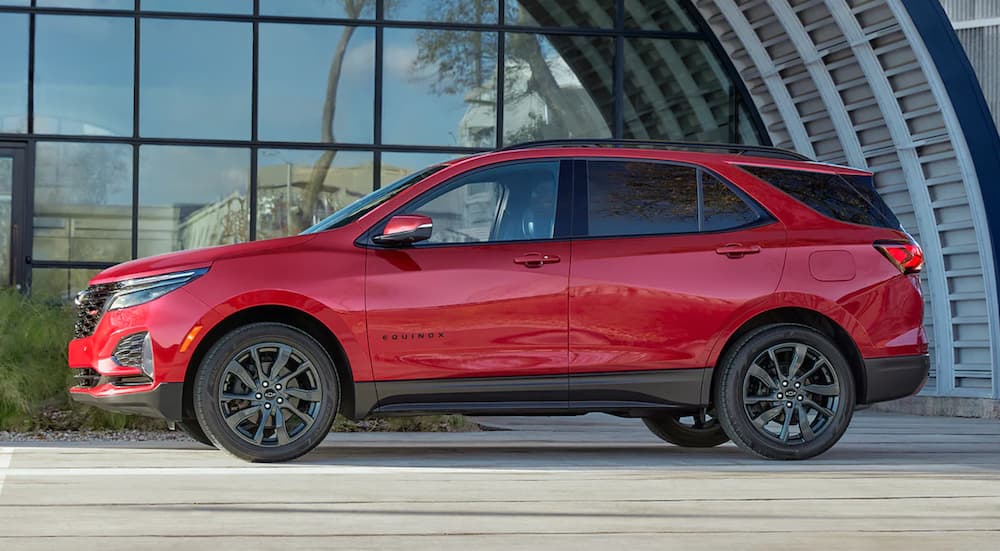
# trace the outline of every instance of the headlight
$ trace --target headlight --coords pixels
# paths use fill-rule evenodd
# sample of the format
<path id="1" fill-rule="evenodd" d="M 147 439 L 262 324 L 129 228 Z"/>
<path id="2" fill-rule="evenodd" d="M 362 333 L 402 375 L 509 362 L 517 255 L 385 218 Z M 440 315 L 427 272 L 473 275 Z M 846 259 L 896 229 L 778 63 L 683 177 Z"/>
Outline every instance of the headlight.
<path id="1" fill-rule="evenodd" d="M 108 303 L 108 310 L 124 309 L 146 303 L 156 299 L 187 284 L 207 272 L 207 268 L 199 269 L 156 276 L 127 280 L 120 283 L 118 289 Z"/>

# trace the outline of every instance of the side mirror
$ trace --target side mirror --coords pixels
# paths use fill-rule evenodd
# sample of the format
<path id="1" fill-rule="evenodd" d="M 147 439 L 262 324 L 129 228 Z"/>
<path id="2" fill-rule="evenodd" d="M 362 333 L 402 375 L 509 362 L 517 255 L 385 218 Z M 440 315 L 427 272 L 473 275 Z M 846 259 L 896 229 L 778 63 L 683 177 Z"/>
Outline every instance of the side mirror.
<path id="1" fill-rule="evenodd" d="M 410 214 L 393 216 L 386 225 L 381 235 L 374 236 L 373 241 L 378 244 L 387 245 L 407 245 L 428 239 L 432 236 L 433 224 L 431 218 L 423 215 Z"/>

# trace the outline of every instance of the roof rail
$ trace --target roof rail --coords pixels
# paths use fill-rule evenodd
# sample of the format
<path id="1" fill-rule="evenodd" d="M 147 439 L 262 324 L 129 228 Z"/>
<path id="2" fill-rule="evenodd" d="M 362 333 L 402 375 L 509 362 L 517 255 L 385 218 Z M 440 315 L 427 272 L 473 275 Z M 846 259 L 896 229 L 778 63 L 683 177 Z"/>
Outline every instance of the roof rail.
<path id="1" fill-rule="evenodd" d="M 771 158 L 800 161 L 814 161 L 808 157 L 794 151 L 773 147 L 756 145 L 673 141 L 621 139 L 581 139 L 571 138 L 534 141 L 511 145 L 498 149 L 500 151 L 553 147 L 621 147 L 654 148 L 670 150 L 691 150 L 718 151 L 732 153 L 738 155 L 753 155 Z"/>

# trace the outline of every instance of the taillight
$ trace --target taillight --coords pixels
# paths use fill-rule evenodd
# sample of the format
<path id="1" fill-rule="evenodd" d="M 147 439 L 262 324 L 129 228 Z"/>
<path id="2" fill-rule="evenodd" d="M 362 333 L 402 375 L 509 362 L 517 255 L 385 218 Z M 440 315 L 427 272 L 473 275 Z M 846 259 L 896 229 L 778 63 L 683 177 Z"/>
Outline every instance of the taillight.
<path id="1" fill-rule="evenodd" d="M 904 274 L 918 273 L 923 267 L 924 256 L 922 250 L 916 243 L 910 242 L 902 242 L 880 241 L 873 244 L 876 249 L 880 252 Z"/>

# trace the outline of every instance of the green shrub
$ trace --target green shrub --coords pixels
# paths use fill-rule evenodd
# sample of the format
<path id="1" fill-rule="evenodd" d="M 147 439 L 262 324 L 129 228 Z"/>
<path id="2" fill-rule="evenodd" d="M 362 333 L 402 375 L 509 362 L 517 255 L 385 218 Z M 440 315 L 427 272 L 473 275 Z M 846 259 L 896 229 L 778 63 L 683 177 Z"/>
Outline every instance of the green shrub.
<path id="1" fill-rule="evenodd" d="M 66 391 L 71 376 L 67 368 L 67 344 L 72 335 L 73 312 L 62 305 L 27 298 L 12 290 L 0 290 L 0 429 L 32 428 L 34 419 L 46 408 L 68 406 Z"/>

